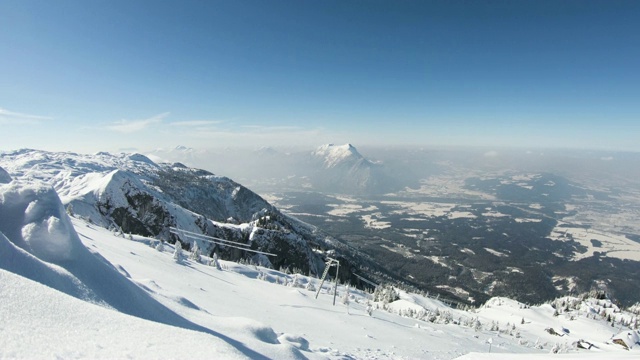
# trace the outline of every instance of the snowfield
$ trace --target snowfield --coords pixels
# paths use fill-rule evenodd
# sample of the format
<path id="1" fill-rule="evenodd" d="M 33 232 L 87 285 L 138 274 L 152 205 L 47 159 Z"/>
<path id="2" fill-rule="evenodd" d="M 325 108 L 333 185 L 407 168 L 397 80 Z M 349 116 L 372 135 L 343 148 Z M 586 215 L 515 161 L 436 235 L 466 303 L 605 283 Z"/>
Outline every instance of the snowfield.
<path id="1" fill-rule="evenodd" d="M 0 357 L 6 358 L 185 358 L 184 346 L 189 349 L 188 354 L 197 358 L 218 358 L 243 359 L 249 357 L 220 338 L 204 333 L 144 320 L 74 298 L 49 287 L 4 270 L 0 270 L 0 281 L 2 293 L 2 305 L 0 309 L 0 315 L 3 320 Z"/>
<path id="2" fill-rule="evenodd" d="M 219 261 L 220 269 L 209 265 L 213 260 L 202 255 L 199 261 L 185 255 L 176 259 L 174 245 L 158 246 L 158 240 L 135 235 L 122 236 L 81 219 L 67 216 L 55 189 L 36 181 L 10 181 L 0 187 L 0 358 L 101 358 L 340 359 L 455 359 L 481 359 L 496 358 L 525 359 L 549 356 L 550 352 L 566 353 L 572 359 L 588 356 L 625 359 L 640 355 L 639 333 L 622 324 L 637 322 L 637 315 L 622 311 L 608 300 L 561 298 L 552 304 L 530 307 L 509 299 L 494 298 L 478 309 L 453 309 L 437 299 L 396 290 L 382 290 L 392 300 L 373 302 L 371 294 L 339 285 L 335 296 L 331 293 L 334 283 L 326 281 L 315 299 L 320 280 L 300 274 L 288 274 L 256 266 Z M 580 343 L 593 345 L 591 350 L 579 349 Z"/>
<path id="3" fill-rule="evenodd" d="M 588 257 L 593 256 L 595 252 L 599 252 L 604 256 L 619 258 L 623 260 L 627 259 L 631 260 L 640 261 L 640 243 L 632 240 L 621 234 L 606 233 L 595 229 L 571 226 L 561 222 L 554 229 L 550 235 L 550 239 L 566 241 L 568 239 L 575 240 L 588 249 L 585 253 L 574 253 L 573 261 Z"/>

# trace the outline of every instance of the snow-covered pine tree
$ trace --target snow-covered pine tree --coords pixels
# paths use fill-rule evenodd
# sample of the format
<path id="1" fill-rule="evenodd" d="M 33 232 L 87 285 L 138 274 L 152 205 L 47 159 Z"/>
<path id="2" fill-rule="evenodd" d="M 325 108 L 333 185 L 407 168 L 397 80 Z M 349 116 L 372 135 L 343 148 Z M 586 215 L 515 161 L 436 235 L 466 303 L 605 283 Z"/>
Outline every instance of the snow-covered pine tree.
<path id="1" fill-rule="evenodd" d="M 344 295 L 343 295 L 341 299 L 342 303 L 348 306 L 350 302 L 350 297 L 349 286 L 346 286 Z"/>
<path id="2" fill-rule="evenodd" d="M 175 249 L 173 255 L 174 260 L 179 263 L 180 262 L 182 261 L 183 256 L 182 249 L 182 245 L 180 241 L 178 240 L 176 240 L 174 247 Z"/>
<path id="3" fill-rule="evenodd" d="M 373 301 L 378 302 L 382 302 L 386 304 L 390 303 L 399 299 L 399 295 L 391 284 L 386 284 L 377 286 L 373 294 Z"/>
<path id="4" fill-rule="evenodd" d="M 164 251 L 164 241 L 160 240 L 157 244 L 155 248 L 156 250 L 161 252 Z"/>
<path id="5" fill-rule="evenodd" d="M 314 292 L 316 291 L 316 288 L 310 280 L 309 280 L 306 285 L 305 288 L 306 290 Z"/>
<path id="6" fill-rule="evenodd" d="M 215 266 L 217 270 L 222 270 L 221 266 L 218 260 L 218 256 L 217 253 L 214 252 L 213 257 L 212 255 L 212 260 L 211 260 L 209 265 L 211 266 Z M 266 275 L 265 276 L 266 278 Z"/>
<path id="7" fill-rule="evenodd" d="M 346 305 L 347 310 L 347 314 L 349 314 L 350 295 L 349 290 L 349 286 L 347 285 L 345 289 L 344 295 L 342 296 L 341 300 L 344 305 Z"/>
<path id="8" fill-rule="evenodd" d="M 295 288 L 296 287 L 301 287 L 299 283 L 298 274 L 295 274 L 293 277 L 291 283 L 290 281 L 290 286 Z"/>
<path id="9" fill-rule="evenodd" d="M 194 241 L 194 244 L 190 255 L 190 259 L 195 261 L 196 262 L 200 263 L 201 261 L 201 252 L 197 242 Z"/>
<path id="10" fill-rule="evenodd" d="M 477 317 L 474 323 L 474 330 L 477 331 L 481 331 L 482 329 L 482 324 Z"/>

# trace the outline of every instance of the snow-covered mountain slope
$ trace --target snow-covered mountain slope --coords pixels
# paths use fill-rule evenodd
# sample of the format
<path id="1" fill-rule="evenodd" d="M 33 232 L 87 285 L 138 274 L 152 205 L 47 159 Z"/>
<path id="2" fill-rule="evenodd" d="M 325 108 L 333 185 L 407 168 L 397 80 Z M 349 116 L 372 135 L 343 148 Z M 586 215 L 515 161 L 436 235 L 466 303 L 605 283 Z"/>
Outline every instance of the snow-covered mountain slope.
<path id="1" fill-rule="evenodd" d="M 277 254 L 276 258 L 256 257 L 254 261 L 275 267 L 294 267 L 315 273 L 321 270 L 322 264 L 321 258 L 313 252 L 312 247 L 325 246 L 324 236 L 316 236 L 312 228 L 297 225 L 259 196 L 241 185 L 225 177 L 216 176 L 206 171 L 190 168 L 180 164 L 157 164 L 141 154 L 116 154 L 100 153 L 92 155 L 47 152 L 35 150 L 21 150 L 0 154 L 0 164 L 18 181 L 42 181 L 52 186 L 57 192 L 69 211 L 103 227 L 115 229 L 124 234 L 136 234 L 156 237 L 173 243 L 178 237 L 170 232 L 171 227 L 252 245 L 253 249 Z M 217 251 L 222 257 L 235 258 L 246 255 L 230 248 L 205 241 L 198 241 L 198 246 L 207 254 Z M 181 237 L 181 241 L 189 246 L 198 240 Z"/>
<path id="2" fill-rule="evenodd" d="M 216 176 L 203 170 L 188 168 L 180 164 L 156 164 L 147 157 L 139 154 L 119 154 L 99 153 L 91 155 L 70 153 L 58 153 L 27 149 L 0 154 L 0 163 L 14 178 L 26 180 L 39 179 L 51 184 L 59 194 L 65 204 L 78 200 L 82 203 L 84 197 L 91 193 L 97 196 L 109 197 L 123 185 L 141 189 L 153 196 L 160 198 L 162 192 L 189 206 L 183 206 L 208 217 L 214 220 L 223 221 L 231 217 L 240 222 L 250 221 L 255 213 L 263 208 L 272 209 L 271 205 L 247 189 L 225 177 Z M 112 199 L 113 206 L 121 205 L 126 200 L 120 195 Z M 207 203 L 207 207 L 203 209 L 202 203 Z"/>
<path id="3" fill-rule="evenodd" d="M 198 358 L 349 359 L 394 358 L 451 359 L 473 352 L 509 353 L 516 360 L 523 354 L 547 354 L 552 351 L 581 355 L 594 353 L 610 359 L 638 356 L 637 331 L 638 313 L 624 312 L 608 300 L 583 298 L 561 298 L 550 304 L 532 307 L 504 298 L 493 298 L 481 308 L 467 311 L 450 308 L 438 300 L 385 287 L 381 288 L 373 295 L 339 285 L 334 298 L 334 282 L 328 281 L 321 288 L 320 280 L 299 274 L 287 274 L 267 268 L 219 260 L 220 270 L 208 257 L 175 259 L 173 245 L 158 246 L 159 240 L 137 235 L 125 238 L 80 218 L 68 218 L 55 192 L 49 186 L 14 181 L 0 186 L 0 311 L 3 324 L 0 328 L 0 358 Z M 469 354 L 468 358 L 485 355 Z"/>

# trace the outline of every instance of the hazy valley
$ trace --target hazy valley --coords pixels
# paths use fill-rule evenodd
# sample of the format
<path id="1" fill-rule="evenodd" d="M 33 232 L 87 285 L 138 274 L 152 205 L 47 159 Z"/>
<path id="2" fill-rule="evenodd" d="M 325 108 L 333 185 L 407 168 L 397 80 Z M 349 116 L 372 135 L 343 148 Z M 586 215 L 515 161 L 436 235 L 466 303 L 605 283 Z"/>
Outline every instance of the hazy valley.
<path id="1" fill-rule="evenodd" d="M 324 162 L 304 162 L 304 155 L 318 151 L 280 153 L 276 150 L 254 152 L 241 161 L 212 161 L 209 166 L 226 169 L 240 178 L 251 177 L 250 186 L 281 210 L 317 227 L 368 255 L 400 281 L 463 302 L 482 302 L 491 296 L 509 296 L 522 301 L 537 303 L 565 294 L 573 294 L 600 288 L 627 304 L 635 302 L 639 293 L 640 227 L 635 220 L 640 213 L 640 185 L 636 178 L 639 160 L 635 154 L 585 151 L 544 151 L 463 149 L 373 148 L 366 151 L 378 157 L 371 159 L 362 155 L 351 145 L 343 145 L 357 153 L 341 157 L 326 153 Z M 309 175 L 327 169 L 321 164 L 338 163 L 337 158 L 351 166 L 340 169 L 347 178 L 357 160 L 364 158 L 378 166 L 378 173 L 368 175 L 382 177 L 389 186 L 388 192 L 367 191 L 363 186 L 359 194 L 353 194 L 353 184 L 334 185 L 330 192 L 325 185 L 315 186 Z M 226 162 L 247 164 L 247 157 L 255 162 L 236 172 Z"/>

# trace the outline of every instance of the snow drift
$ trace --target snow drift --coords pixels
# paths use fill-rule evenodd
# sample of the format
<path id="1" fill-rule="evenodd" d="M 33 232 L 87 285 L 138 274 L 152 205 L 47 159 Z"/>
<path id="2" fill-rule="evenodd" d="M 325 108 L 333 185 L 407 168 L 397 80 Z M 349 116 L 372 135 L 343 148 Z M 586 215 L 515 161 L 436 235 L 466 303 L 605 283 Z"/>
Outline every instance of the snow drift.
<path id="1" fill-rule="evenodd" d="M 13 243 L 45 261 L 56 263 L 76 259 L 79 253 L 84 249 L 64 210 L 63 206 L 55 191 L 49 186 L 42 184 L 27 184 L 15 181 L 6 185 L 2 185 L 2 191 L 0 195 L 0 231 L 6 235 Z"/>
<path id="2" fill-rule="evenodd" d="M 48 286 L 75 297 L 92 302 L 106 305 L 124 313 L 159 322 L 202 331 L 206 330 L 180 317 L 153 299 L 148 294 L 124 277 L 109 263 L 99 255 L 90 252 L 81 242 L 55 191 L 51 187 L 41 183 L 26 183 L 19 181 L 13 181 L 0 187 L 0 267 Z"/>
<path id="3" fill-rule="evenodd" d="M 2 333 L 10 335 L 1 337 L 0 358 L 185 358 L 184 346 L 189 349 L 189 355 L 200 358 L 248 359 L 250 354 L 245 354 L 221 339 L 203 333 L 173 327 L 140 319 L 84 302 L 12 273 L 0 269 L 1 299 L 0 316 L 3 320 Z M 180 346 L 176 346 L 174 339 L 179 339 Z"/>

